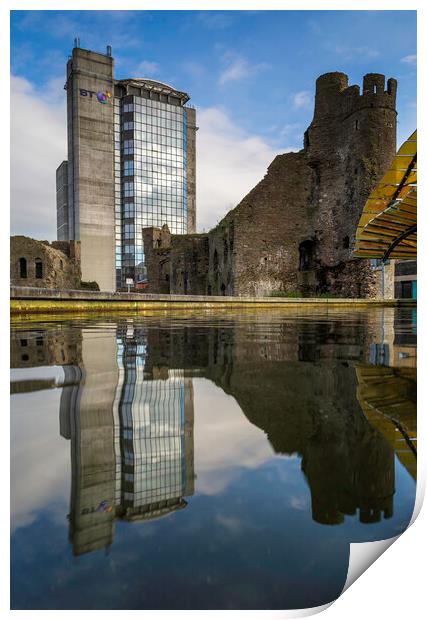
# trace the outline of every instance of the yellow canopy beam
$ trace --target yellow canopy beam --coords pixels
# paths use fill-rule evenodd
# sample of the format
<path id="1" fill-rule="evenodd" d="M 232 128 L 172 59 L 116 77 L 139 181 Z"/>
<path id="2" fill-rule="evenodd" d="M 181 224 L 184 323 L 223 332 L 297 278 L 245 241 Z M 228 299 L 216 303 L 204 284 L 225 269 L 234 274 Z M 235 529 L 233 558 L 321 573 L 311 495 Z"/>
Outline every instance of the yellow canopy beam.
<path id="1" fill-rule="evenodd" d="M 372 258 L 385 260 L 389 258 L 401 258 L 415 259 L 417 249 L 416 236 L 417 214 L 417 130 L 410 137 L 400 148 L 389 169 L 371 193 L 363 209 L 356 232 L 356 242 L 354 256 L 362 258 Z"/>

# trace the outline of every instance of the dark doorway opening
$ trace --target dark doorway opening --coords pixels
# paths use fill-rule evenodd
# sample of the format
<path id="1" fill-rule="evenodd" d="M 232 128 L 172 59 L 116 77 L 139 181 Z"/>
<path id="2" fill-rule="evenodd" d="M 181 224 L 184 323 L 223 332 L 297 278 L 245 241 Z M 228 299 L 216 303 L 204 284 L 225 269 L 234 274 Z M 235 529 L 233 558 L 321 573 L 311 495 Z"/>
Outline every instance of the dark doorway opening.
<path id="1" fill-rule="evenodd" d="M 315 241 L 311 240 L 305 240 L 299 244 L 299 271 L 305 271 L 310 270 L 314 268 L 314 259 Z"/>

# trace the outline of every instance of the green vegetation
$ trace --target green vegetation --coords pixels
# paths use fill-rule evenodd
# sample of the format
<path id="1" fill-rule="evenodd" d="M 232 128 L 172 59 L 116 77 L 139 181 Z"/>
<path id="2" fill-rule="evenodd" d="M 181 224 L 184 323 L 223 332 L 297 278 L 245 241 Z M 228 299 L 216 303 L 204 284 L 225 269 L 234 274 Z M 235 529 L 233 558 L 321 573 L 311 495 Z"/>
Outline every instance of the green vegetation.
<path id="1" fill-rule="evenodd" d="M 270 293 L 269 297 L 295 298 L 307 298 L 307 295 L 306 295 L 300 291 L 293 291 L 289 292 L 281 291 L 274 291 Z M 334 295 L 326 292 L 325 293 L 321 293 L 315 296 L 315 298 L 330 299 L 334 299 L 338 298 Z"/>
<path id="2" fill-rule="evenodd" d="M 95 281 L 81 281 L 80 288 L 83 290 L 85 290 L 100 291 L 99 284 Z"/>
<path id="3" fill-rule="evenodd" d="M 295 298 L 303 298 L 304 296 L 301 292 L 297 291 L 288 292 L 282 291 L 274 291 L 268 296 L 272 297 L 276 297 Z"/>

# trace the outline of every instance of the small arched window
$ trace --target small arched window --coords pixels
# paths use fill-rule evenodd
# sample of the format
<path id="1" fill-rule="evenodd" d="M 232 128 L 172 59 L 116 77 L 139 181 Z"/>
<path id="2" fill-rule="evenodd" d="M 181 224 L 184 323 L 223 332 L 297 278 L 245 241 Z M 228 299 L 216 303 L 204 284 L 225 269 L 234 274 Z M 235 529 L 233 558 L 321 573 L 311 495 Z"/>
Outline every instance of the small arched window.
<path id="1" fill-rule="evenodd" d="M 59 262 L 60 264 L 60 269 L 63 270 L 63 262 L 61 258 Z"/>
<path id="2" fill-rule="evenodd" d="M 35 260 L 35 278 L 40 279 L 44 278 L 43 277 L 43 264 L 41 259 L 37 258 Z"/>
<path id="3" fill-rule="evenodd" d="M 19 259 L 19 268 L 20 278 L 27 278 L 27 260 L 23 257 Z"/>
<path id="4" fill-rule="evenodd" d="M 357 118 L 355 121 L 355 130 L 359 130 L 359 121 Z"/>

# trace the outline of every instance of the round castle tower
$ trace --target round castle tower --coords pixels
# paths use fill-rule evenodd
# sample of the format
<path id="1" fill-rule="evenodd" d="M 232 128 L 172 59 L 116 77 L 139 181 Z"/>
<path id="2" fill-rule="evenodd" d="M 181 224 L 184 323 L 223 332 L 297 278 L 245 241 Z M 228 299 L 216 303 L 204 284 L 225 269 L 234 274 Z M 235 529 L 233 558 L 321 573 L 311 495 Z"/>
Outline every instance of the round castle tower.
<path id="1" fill-rule="evenodd" d="M 348 75 L 334 71 L 317 78 L 314 117 L 304 136 L 304 149 L 308 164 L 313 169 L 313 188 L 311 203 L 315 233 L 315 245 L 316 263 L 327 268 L 335 268 L 344 262 L 351 260 L 356 228 L 364 205 L 371 191 L 390 165 L 396 151 L 396 99 L 397 81 L 391 77 L 385 86 L 385 75 L 371 73 L 364 76 L 362 94 L 358 85 L 348 86 Z M 362 282 L 360 294 L 367 293 Z M 341 293 L 347 292 L 345 284 Z M 328 280 L 329 274 L 323 275 Z"/>

